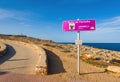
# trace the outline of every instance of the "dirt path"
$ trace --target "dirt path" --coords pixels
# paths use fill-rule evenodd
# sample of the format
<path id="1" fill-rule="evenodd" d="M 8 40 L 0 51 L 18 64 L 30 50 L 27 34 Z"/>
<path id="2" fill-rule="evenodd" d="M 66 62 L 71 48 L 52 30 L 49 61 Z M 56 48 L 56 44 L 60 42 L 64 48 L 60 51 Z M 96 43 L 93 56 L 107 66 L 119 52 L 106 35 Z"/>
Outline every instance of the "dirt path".
<path id="1" fill-rule="evenodd" d="M 8 45 L 8 51 L 6 55 L 0 58 L 0 71 L 3 72 L 9 72 L 23 74 L 33 74 L 34 72 L 35 66 L 37 62 L 38 56 L 34 50 L 26 46 L 22 46 L 24 45 L 9 42 L 5 43 Z"/>

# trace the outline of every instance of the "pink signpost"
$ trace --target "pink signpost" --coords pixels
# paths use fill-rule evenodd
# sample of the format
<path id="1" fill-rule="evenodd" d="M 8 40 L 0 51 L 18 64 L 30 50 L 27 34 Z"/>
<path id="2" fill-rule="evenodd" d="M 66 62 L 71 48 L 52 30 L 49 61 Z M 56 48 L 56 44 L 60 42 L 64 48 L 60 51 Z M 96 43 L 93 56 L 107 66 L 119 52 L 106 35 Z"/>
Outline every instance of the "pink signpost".
<path id="1" fill-rule="evenodd" d="M 64 21 L 63 24 L 63 30 L 66 32 L 77 32 L 77 39 L 75 43 L 78 45 L 78 74 L 80 74 L 80 45 L 82 45 L 82 40 L 80 40 L 80 31 L 92 31 L 96 29 L 95 24 L 95 20 L 72 20 L 68 21 Z"/>
<path id="2" fill-rule="evenodd" d="M 63 24 L 63 30 L 66 31 L 86 31 L 95 30 L 95 20 L 73 20 L 69 21 L 64 21 Z"/>

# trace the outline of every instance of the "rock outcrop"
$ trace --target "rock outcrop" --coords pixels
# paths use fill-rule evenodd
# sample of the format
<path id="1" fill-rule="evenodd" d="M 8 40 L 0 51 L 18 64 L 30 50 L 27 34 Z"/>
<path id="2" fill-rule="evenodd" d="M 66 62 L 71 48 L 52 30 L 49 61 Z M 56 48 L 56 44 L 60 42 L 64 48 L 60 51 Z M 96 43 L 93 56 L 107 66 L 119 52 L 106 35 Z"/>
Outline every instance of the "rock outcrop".
<path id="1" fill-rule="evenodd" d="M 95 59 L 93 55 L 89 54 L 83 54 L 82 57 L 82 59 Z"/>
<path id="2" fill-rule="evenodd" d="M 120 67 L 116 66 L 108 66 L 106 70 L 117 73 L 120 73 Z"/>

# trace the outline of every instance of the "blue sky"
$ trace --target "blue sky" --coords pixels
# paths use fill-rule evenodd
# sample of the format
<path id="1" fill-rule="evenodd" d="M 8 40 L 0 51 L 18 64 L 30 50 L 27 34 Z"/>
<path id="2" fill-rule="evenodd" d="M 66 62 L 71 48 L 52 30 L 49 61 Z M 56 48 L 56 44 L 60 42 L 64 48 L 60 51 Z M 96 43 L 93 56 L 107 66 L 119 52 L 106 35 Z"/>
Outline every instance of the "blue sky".
<path id="1" fill-rule="evenodd" d="M 95 42 L 114 43 L 120 43 L 120 37 L 119 39 L 120 33 L 120 10 L 119 5 L 120 7 L 120 1 L 118 0 L 0 0 L 0 34 L 23 34 L 29 36 L 43 39 L 47 39 L 52 40 L 58 42 L 73 42 L 75 41 L 77 37 L 77 33 L 75 32 L 63 32 L 62 29 L 62 22 L 66 20 L 73 20 L 78 19 L 78 18 L 83 20 L 86 19 L 95 19 L 96 21 L 96 31 L 92 31 L 88 32 L 88 31 L 81 32 L 81 40 L 83 40 L 83 42 Z"/>

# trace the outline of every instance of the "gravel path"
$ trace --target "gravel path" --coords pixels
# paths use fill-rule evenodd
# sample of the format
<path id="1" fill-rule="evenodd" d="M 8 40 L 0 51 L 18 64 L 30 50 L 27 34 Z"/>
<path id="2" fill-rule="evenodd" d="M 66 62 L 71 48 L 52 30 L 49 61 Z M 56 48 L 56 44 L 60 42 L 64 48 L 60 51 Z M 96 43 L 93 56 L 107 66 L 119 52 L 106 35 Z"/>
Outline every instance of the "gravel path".
<path id="1" fill-rule="evenodd" d="M 10 73 L 8 72 L 23 74 L 33 74 L 34 72 L 35 66 L 37 62 L 38 56 L 34 50 L 30 48 L 29 47 L 14 43 L 7 42 L 6 44 L 8 45 L 8 51 L 6 55 L 0 58 L 0 71 L 2 72 L 6 72 Z"/>

